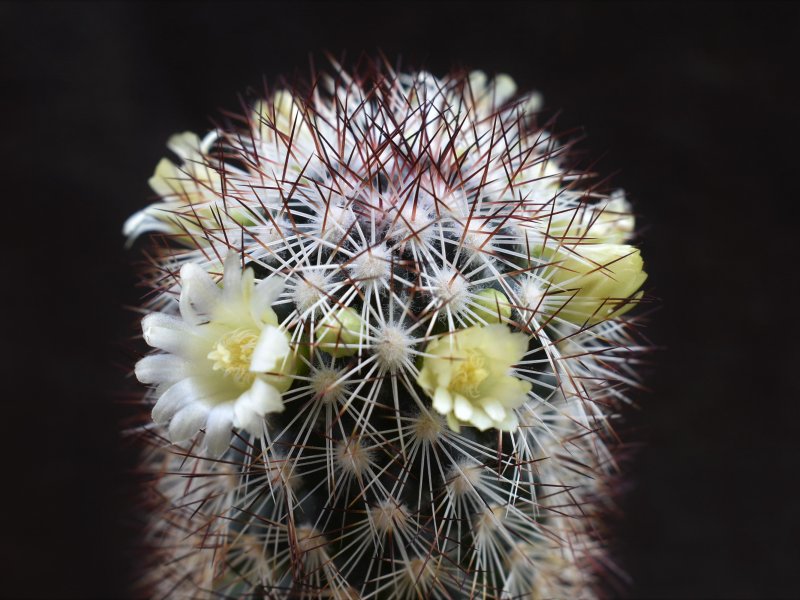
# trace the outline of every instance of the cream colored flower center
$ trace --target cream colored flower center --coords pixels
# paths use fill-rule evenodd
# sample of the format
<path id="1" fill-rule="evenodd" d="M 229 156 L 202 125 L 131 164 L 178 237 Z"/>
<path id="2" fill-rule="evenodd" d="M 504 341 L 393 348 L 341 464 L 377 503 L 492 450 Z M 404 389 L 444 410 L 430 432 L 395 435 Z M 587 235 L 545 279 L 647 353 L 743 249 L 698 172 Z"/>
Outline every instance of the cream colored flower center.
<path id="1" fill-rule="evenodd" d="M 480 394 L 478 388 L 482 382 L 488 378 L 490 374 L 488 370 L 484 368 L 485 362 L 485 358 L 481 352 L 477 350 L 468 350 L 466 359 L 456 362 L 453 376 L 451 380 L 450 389 L 466 397 L 477 398 Z"/>
<path id="2" fill-rule="evenodd" d="M 253 353 L 259 338 L 258 332 L 253 329 L 238 329 L 228 333 L 218 340 L 213 350 L 207 355 L 208 359 L 214 361 L 213 370 L 222 370 L 225 377 L 230 377 L 239 384 L 251 385 L 255 378 L 255 373 L 249 372 Z"/>

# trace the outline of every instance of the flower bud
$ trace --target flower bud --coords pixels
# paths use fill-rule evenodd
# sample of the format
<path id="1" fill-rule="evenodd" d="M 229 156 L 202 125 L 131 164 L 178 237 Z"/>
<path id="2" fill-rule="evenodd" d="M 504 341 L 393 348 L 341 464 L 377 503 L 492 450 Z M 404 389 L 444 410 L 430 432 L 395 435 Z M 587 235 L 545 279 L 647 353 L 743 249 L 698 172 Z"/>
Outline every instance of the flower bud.
<path id="1" fill-rule="evenodd" d="M 298 102 L 288 90 L 277 90 L 269 102 L 261 100 L 254 106 L 254 118 L 258 127 L 258 131 L 262 139 L 274 141 L 276 131 L 286 136 L 292 135 L 297 136 L 308 136 L 311 132 L 304 121 Z"/>
<path id="2" fill-rule="evenodd" d="M 589 227 L 590 220 L 586 222 L 588 228 L 587 237 L 597 242 L 611 244 L 623 244 L 632 238 L 635 227 L 635 218 L 631 211 L 631 207 L 621 189 L 611 194 L 610 200 L 602 207 L 593 224 Z"/>
<path id="3" fill-rule="evenodd" d="M 642 294 L 639 290 L 647 278 L 639 250 L 629 245 L 619 244 L 597 244 L 578 246 L 573 253 L 562 250 L 554 255 L 552 270 L 547 277 L 555 290 L 571 297 L 558 313 L 559 317 L 579 325 L 596 323 L 623 315 L 631 309 Z"/>
<path id="4" fill-rule="evenodd" d="M 358 312 L 347 306 L 334 313 L 329 314 L 319 325 L 316 332 L 316 341 L 319 349 L 335 357 L 352 356 L 357 353 L 360 339 L 360 332 L 363 326 L 363 322 Z"/>
<path id="5" fill-rule="evenodd" d="M 512 310 L 508 298 L 504 293 L 492 288 L 486 288 L 477 292 L 473 298 L 473 310 L 476 316 L 483 320 L 488 324 L 498 323 L 506 321 L 510 319 Z"/>
<path id="6" fill-rule="evenodd" d="M 562 240 L 566 243 L 609 244 L 622 244 L 631 239 L 635 228 L 635 219 L 631 211 L 631 206 L 620 189 L 612 195 L 607 202 L 590 207 L 571 208 L 541 219 L 541 226 L 546 228 L 548 237 L 554 240 Z M 544 248 L 541 253 L 547 258 L 549 248 Z"/>

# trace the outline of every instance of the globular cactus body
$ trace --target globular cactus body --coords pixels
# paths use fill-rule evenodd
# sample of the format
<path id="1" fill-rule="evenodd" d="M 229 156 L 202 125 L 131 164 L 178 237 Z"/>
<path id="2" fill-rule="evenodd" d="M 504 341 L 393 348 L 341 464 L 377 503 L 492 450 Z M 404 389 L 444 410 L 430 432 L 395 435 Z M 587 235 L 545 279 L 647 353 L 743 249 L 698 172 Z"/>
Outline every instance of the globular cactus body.
<path id="1" fill-rule="evenodd" d="M 155 479 L 149 540 L 159 549 L 145 579 L 154 595 L 290 598 L 591 598 L 604 553 L 595 518 L 613 460 L 607 446 L 612 422 L 629 386 L 636 383 L 634 319 L 624 315 L 640 298 L 644 275 L 638 250 L 626 244 L 634 228 L 629 206 L 619 191 L 607 196 L 584 184 L 587 174 L 566 167 L 567 145 L 537 126 L 538 96 L 514 98 L 515 86 L 506 75 L 490 80 L 480 73 L 438 79 L 426 73 L 350 75 L 339 69 L 306 92 L 281 90 L 256 103 L 239 121 L 204 138 L 182 133 L 169 141 L 180 162 L 161 161 L 150 184 L 161 199 L 129 220 L 125 230 L 132 239 L 148 231 L 159 244 L 149 282 L 155 292 L 143 325 L 146 341 L 157 350 L 137 363 L 137 377 L 152 387 L 153 423 L 143 427 L 159 441 L 147 464 Z"/>

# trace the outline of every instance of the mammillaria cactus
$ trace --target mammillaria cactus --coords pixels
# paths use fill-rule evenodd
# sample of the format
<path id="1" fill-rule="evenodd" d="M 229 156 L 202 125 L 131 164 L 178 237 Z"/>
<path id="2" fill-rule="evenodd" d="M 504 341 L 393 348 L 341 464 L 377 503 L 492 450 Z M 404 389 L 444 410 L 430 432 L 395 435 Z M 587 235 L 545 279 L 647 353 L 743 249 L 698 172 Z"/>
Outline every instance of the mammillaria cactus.
<path id="1" fill-rule="evenodd" d="M 145 461 L 153 476 L 149 539 L 156 551 L 144 581 L 155 597 L 376 598 L 592 598 L 607 562 L 596 516 L 606 499 L 613 421 L 636 378 L 636 320 L 625 314 L 640 301 L 645 274 L 639 251 L 628 244 L 635 222 L 622 192 L 604 193 L 588 184 L 591 175 L 568 167 L 569 145 L 537 125 L 538 95 L 518 96 L 509 76 L 404 74 L 373 66 L 367 74 L 321 76 L 308 90 L 277 90 L 205 137 L 179 133 L 168 141 L 179 161 L 162 160 L 149 184 L 161 199 L 132 217 L 124 227 L 130 240 L 150 233 L 149 301 L 143 323 L 144 340 L 155 349 L 136 364 L 136 377 L 151 388 L 152 421 L 143 427 L 155 442 Z"/>

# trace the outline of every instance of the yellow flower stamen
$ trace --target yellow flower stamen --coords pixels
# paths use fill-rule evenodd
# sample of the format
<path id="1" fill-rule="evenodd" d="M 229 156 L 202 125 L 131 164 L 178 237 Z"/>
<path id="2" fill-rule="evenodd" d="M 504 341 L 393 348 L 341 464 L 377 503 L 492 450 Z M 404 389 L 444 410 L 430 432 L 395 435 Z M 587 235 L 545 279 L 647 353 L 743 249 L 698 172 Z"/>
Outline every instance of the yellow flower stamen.
<path id="1" fill-rule="evenodd" d="M 251 329 L 238 329 L 228 333 L 218 340 L 213 350 L 207 355 L 208 359 L 214 361 L 213 370 L 223 370 L 225 376 L 230 377 L 240 384 L 249 386 L 255 378 L 255 374 L 249 371 L 253 353 L 259 338 L 258 331 Z"/>
<path id="2" fill-rule="evenodd" d="M 466 360 L 455 362 L 455 371 L 452 378 L 450 388 L 459 394 L 473 398 L 477 398 L 480 394 L 478 389 L 481 383 L 488 378 L 490 374 L 488 370 L 484 368 L 486 362 L 482 353 L 477 350 L 468 350 Z"/>

